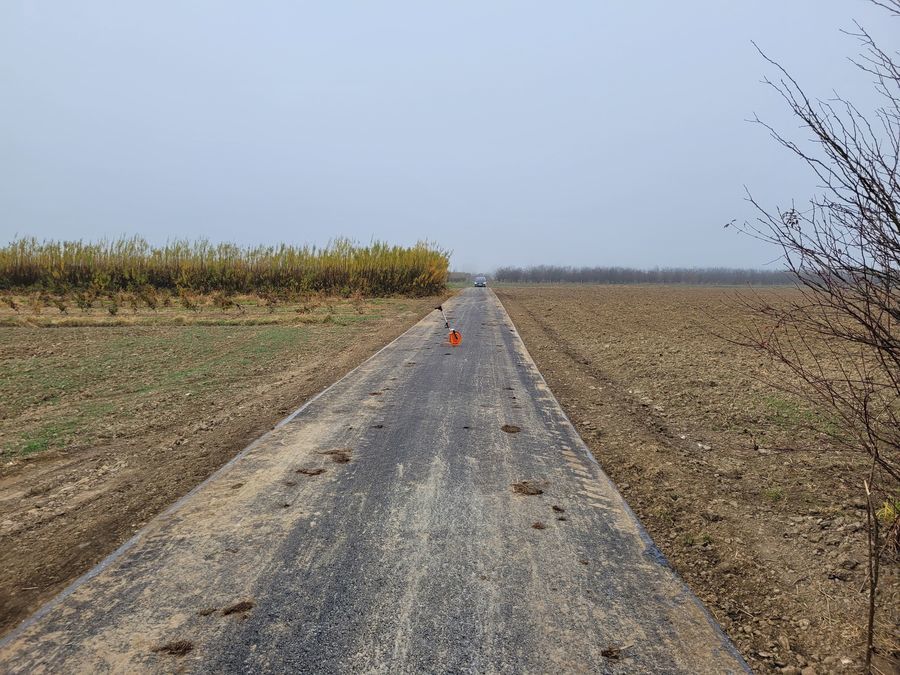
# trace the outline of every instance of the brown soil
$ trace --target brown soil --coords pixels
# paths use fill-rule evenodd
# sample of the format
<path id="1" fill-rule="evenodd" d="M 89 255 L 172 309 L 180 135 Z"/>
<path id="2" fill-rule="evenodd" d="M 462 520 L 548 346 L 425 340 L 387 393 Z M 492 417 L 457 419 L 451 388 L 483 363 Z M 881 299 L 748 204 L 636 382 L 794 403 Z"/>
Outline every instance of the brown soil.
<path id="1" fill-rule="evenodd" d="M 0 327 L 0 516 L 0 635 L 121 544 L 146 522 L 183 495 L 314 394 L 326 387 L 433 309 L 436 298 L 370 300 L 361 308 L 336 299 L 328 310 L 335 320 L 296 323 L 293 309 L 284 305 L 273 316 L 278 325 L 180 325 L 170 309 L 162 326 L 158 316 L 127 316 L 128 326 Z M 70 318 L 90 325 L 92 316 Z M 219 318 L 210 311 L 204 313 L 213 324 Z M 197 322 L 196 313 L 190 312 L 185 321 Z"/>
<path id="2" fill-rule="evenodd" d="M 512 488 L 515 493 L 530 496 L 534 496 L 543 494 L 543 490 L 533 481 L 529 481 L 522 481 L 512 484 Z"/>
<path id="3" fill-rule="evenodd" d="M 157 652 L 164 653 L 175 656 L 184 656 L 194 649 L 193 643 L 187 640 L 175 640 L 177 641 L 168 642 L 156 648 L 152 651 Z"/>
<path id="4" fill-rule="evenodd" d="M 351 461 L 352 449 L 346 448 L 339 449 L 333 449 L 319 453 L 324 455 L 329 456 L 334 463 L 348 463 Z"/>
<path id="5" fill-rule="evenodd" d="M 618 660 L 621 656 L 621 649 L 616 647 L 609 647 L 601 650 L 601 655 L 605 658 L 613 660 Z"/>
<path id="6" fill-rule="evenodd" d="M 244 600 L 236 603 L 226 608 L 222 609 L 221 613 L 223 616 L 227 616 L 235 614 L 242 614 L 250 611 L 255 606 L 253 601 Z"/>
<path id="7" fill-rule="evenodd" d="M 506 433 L 513 434 L 518 433 L 521 431 L 520 427 L 514 425 L 504 424 L 500 429 Z"/>
<path id="8" fill-rule="evenodd" d="M 869 463 L 829 443 L 828 437 L 813 430 L 824 421 L 801 402 L 763 384 L 762 379 L 781 376 L 762 358 L 714 337 L 747 321 L 746 311 L 734 302 L 735 290 L 657 287 L 558 286 L 496 289 L 547 382 L 585 441 L 672 564 L 714 615 L 755 671 L 792 673 L 859 672 L 863 665 L 866 604 L 866 513 L 861 488 Z M 897 629 L 900 612 L 900 588 L 896 569 L 885 569 L 882 576 L 878 632 L 879 666 L 884 673 L 897 669 Z M 774 302 L 788 290 L 766 291 Z"/>

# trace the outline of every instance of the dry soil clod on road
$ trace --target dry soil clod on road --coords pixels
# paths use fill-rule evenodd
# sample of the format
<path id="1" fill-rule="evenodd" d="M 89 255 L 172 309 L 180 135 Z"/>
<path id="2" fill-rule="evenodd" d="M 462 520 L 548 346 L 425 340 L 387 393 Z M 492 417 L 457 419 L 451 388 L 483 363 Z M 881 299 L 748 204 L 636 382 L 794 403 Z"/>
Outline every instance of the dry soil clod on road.
<path id="1" fill-rule="evenodd" d="M 193 650 L 193 643 L 184 639 L 168 642 L 153 649 L 153 651 L 174 656 L 184 656 Z"/>
<path id="2" fill-rule="evenodd" d="M 523 480 L 512 484 L 512 490 L 518 494 L 531 496 L 535 496 L 543 494 L 544 490 L 534 481 Z"/>
<path id="3" fill-rule="evenodd" d="M 339 464 L 350 463 L 353 450 L 349 448 L 338 448 L 325 451 L 318 453 L 327 456 L 331 459 L 332 462 Z"/>

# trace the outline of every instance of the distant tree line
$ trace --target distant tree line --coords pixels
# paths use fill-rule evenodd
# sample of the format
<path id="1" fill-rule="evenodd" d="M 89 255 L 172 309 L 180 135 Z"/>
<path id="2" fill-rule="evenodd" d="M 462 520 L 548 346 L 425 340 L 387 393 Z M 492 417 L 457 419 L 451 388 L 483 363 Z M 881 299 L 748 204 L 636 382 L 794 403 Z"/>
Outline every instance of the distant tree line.
<path id="1" fill-rule="evenodd" d="M 469 272 L 455 271 L 450 271 L 448 274 L 448 281 L 452 283 L 453 282 L 467 282 L 471 281 L 473 275 Z"/>
<path id="2" fill-rule="evenodd" d="M 504 282 L 547 283 L 594 283 L 617 284 L 652 283 L 667 284 L 770 285 L 794 284 L 796 279 L 786 270 L 737 269 L 720 267 L 700 268 L 658 268 L 647 270 L 623 267 L 575 267 L 541 265 L 524 268 L 518 267 L 499 267 L 494 275 L 496 281 Z"/>
<path id="3" fill-rule="evenodd" d="M 478 276 L 483 276 L 488 279 L 494 278 L 490 274 L 484 273 L 478 273 L 459 271 L 450 271 L 448 274 L 448 282 L 471 282 Z"/>

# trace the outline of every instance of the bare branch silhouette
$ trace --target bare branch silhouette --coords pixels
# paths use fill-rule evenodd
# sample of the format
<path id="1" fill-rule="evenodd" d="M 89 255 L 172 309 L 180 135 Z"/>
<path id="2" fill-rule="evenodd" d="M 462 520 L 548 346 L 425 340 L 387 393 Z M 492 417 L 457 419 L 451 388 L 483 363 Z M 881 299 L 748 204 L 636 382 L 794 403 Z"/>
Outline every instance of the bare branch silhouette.
<path id="1" fill-rule="evenodd" d="M 777 305 L 760 300 L 760 296 L 743 298 L 758 320 L 735 340 L 771 357 L 792 376 L 774 384 L 807 398 L 838 423 L 827 433 L 850 450 L 867 453 L 871 461 L 868 475 L 859 479 L 865 487 L 870 529 L 866 666 L 871 673 L 879 669 L 874 659 L 890 659 L 891 646 L 880 649 L 877 625 L 879 569 L 888 563 L 896 565 L 900 539 L 900 522 L 897 517 L 900 494 L 900 172 L 900 60 L 897 53 L 882 49 L 865 29 L 859 25 L 849 35 L 860 42 L 861 54 L 851 61 L 871 80 L 881 105 L 867 115 L 836 93 L 827 100 L 812 99 L 783 66 L 756 47 L 777 75 L 765 80 L 812 136 L 812 141 L 800 144 L 758 118 L 752 120 L 764 127 L 776 142 L 801 159 L 819 179 L 822 192 L 811 199 L 807 208 L 768 209 L 747 193 L 760 216 L 736 229 L 780 248 L 782 262 L 799 288 L 799 294 Z M 872 0 L 895 18 L 900 18 L 900 0 Z"/>

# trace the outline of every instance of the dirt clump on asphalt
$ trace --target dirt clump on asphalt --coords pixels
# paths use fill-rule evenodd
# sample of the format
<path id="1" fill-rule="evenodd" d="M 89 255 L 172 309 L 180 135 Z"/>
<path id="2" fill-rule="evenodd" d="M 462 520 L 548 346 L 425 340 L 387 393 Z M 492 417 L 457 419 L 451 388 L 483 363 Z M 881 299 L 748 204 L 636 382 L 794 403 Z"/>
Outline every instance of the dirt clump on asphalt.
<path id="1" fill-rule="evenodd" d="M 867 565 L 866 510 L 862 485 L 870 467 L 867 459 L 839 447 L 821 430 L 832 423 L 804 402 L 764 383 L 775 378 L 790 377 L 764 358 L 715 336 L 738 329 L 752 319 L 735 297 L 739 289 L 650 286 L 564 286 L 495 288 L 550 388 L 581 435 L 671 564 L 722 626 L 754 671 L 789 673 L 861 672 L 865 651 Z M 884 660 L 898 659 L 896 626 L 900 624 L 900 581 L 896 570 L 882 567 L 876 643 Z M 758 290 L 768 302 L 777 303 L 790 289 Z"/>
<path id="2" fill-rule="evenodd" d="M 163 653 L 174 656 L 184 656 L 193 650 L 194 646 L 192 642 L 187 640 L 182 639 L 169 642 L 154 648 L 153 652 Z"/>
<path id="3" fill-rule="evenodd" d="M 615 647 L 608 647 L 601 650 L 601 656 L 608 659 L 613 660 L 618 660 L 621 656 L 621 648 Z"/>
<path id="4" fill-rule="evenodd" d="M 521 428 L 517 426 L 508 424 L 504 424 L 501 428 L 502 431 L 506 433 L 511 434 L 519 433 L 521 430 Z"/>
<path id="5" fill-rule="evenodd" d="M 247 600 L 240 601 L 221 610 L 222 617 L 236 614 L 243 614 L 249 612 L 255 605 L 253 601 Z"/>
<path id="6" fill-rule="evenodd" d="M 540 530 L 546 529 L 547 526 L 542 522 L 540 521 L 535 521 L 531 526 L 533 529 Z"/>
<path id="7" fill-rule="evenodd" d="M 296 473 L 303 475 L 310 476 L 317 476 L 323 474 L 326 470 L 323 468 L 301 468 L 297 469 Z"/>
<path id="8" fill-rule="evenodd" d="M 528 496 L 535 496 L 543 494 L 544 490 L 534 481 L 526 480 L 514 483 L 510 486 L 515 493 Z"/>
<path id="9" fill-rule="evenodd" d="M 351 462 L 352 449 L 348 448 L 339 448 L 320 452 L 320 454 L 327 456 L 335 463 L 341 464 Z"/>
<path id="10" fill-rule="evenodd" d="M 326 387 L 434 309 L 436 298 L 367 299 L 364 315 L 343 300 L 335 300 L 335 321 L 298 321 L 290 305 L 279 306 L 274 314 L 264 313 L 277 323 L 237 324 L 220 312 L 175 310 L 129 314 L 117 325 L 92 325 L 97 317 L 77 315 L 78 325 L 0 328 L 0 519 L 0 635 L 5 632 L 131 537 L 137 529 L 180 498 L 309 398 Z"/>

